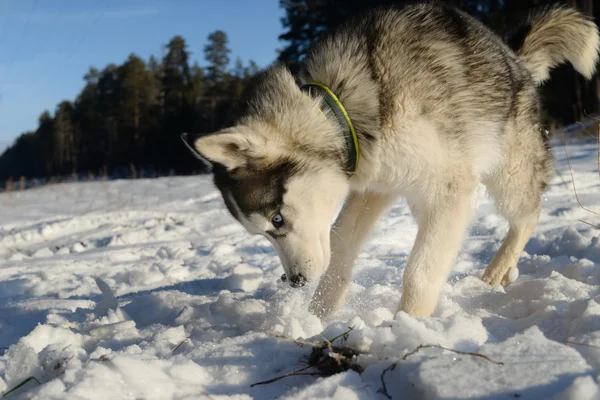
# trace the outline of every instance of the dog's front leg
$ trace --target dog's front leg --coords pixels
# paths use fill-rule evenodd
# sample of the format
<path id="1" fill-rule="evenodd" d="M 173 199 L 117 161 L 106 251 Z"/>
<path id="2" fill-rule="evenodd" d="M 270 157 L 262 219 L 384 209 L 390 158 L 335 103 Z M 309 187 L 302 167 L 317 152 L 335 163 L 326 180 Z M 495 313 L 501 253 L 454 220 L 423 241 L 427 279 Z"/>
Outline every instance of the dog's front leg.
<path id="1" fill-rule="evenodd" d="M 404 311 L 410 315 L 416 317 L 430 316 L 437 306 L 441 290 L 455 261 L 470 220 L 472 213 L 472 197 L 475 187 L 470 181 L 445 185 L 448 189 L 442 194 L 429 201 L 411 201 L 418 221 L 418 231 L 415 242 L 408 260 L 403 279 L 403 289 L 399 311 Z"/>
<path id="2" fill-rule="evenodd" d="M 309 307 L 310 312 L 320 317 L 325 317 L 336 311 L 343 303 L 351 281 L 352 267 L 365 239 L 381 215 L 391 204 L 396 197 L 395 195 L 367 192 L 351 192 L 346 201 L 330 233 L 331 249 L 331 260 L 328 268 L 322 277 L 316 290 Z"/>

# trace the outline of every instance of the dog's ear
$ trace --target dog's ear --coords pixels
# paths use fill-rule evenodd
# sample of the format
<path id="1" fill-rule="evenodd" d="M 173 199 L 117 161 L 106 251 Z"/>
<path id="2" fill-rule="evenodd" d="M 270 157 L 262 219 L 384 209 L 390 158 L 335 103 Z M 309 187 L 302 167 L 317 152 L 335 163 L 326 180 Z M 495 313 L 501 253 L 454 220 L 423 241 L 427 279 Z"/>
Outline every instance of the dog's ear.
<path id="1" fill-rule="evenodd" d="M 249 134 L 230 130 L 224 130 L 218 132 L 206 135 L 193 135 L 185 133 L 181 136 L 183 141 L 196 157 L 210 165 L 216 163 L 222 165 L 229 170 L 245 165 L 247 162 L 250 154 L 256 145 Z"/>

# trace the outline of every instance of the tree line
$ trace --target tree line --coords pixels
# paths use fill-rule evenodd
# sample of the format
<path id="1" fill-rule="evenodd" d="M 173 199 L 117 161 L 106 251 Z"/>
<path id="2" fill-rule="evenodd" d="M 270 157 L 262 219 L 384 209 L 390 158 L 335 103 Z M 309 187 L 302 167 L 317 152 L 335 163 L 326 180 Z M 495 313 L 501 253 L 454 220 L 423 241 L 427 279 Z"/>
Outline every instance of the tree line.
<path id="1" fill-rule="evenodd" d="M 184 38 L 177 36 L 172 38 L 164 48 L 164 54 L 161 59 L 151 56 L 147 61 L 132 53 L 121 65 L 109 64 L 101 70 L 91 67 L 85 75 L 83 88 L 74 100 L 60 102 L 52 114 L 46 110 L 40 115 L 37 130 L 23 133 L 0 157 L 0 180 L 24 176 L 28 178 L 68 175 L 75 173 L 101 175 L 128 176 L 134 169 L 138 175 L 143 169 L 150 174 L 201 172 L 202 165 L 189 156 L 179 139 L 181 132 L 205 132 L 220 128 L 231 118 L 235 105 L 249 79 L 260 70 L 252 60 L 246 65 L 238 58 L 231 65 L 227 34 L 222 31 L 215 31 L 208 36 L 208 42 L 204 48 L 204 57 L 208 65 L 202 69 L 197 62 L 192 63 Z"/>
<path id="2" fill-rule="evenodd" d="M 180 36 L 173 37 L 164 48 L 162 57 L 151 56 L 147 61 L 132 53 L 121 65 L 110 64 L 99 70 L 93 67 L 85 74 L 83 88 L 74 100 L 60 102 L 52 113 L 45 111 L 40 115 L 37 129 L 22 134 L 0 157 L 0 181 L 22 177 L 35 178 L 88 173 L 127 177 L 134 171 L 150 174 L 176 174 L 203 173 L 202 167 L 181 144 L 178 136 L 183 132 L 211 132 L 227 125 L 233 118 L 244 90 L 260 69 L 252 61 L 245 65 L 239 58 L 232 62 L 226 33 L 220 30 L 209 34 L 204 50 L 205 67 L 191 61 L 185 40 Z M 285 9 L 280 40 L 284 45 L 275 61 L 286 64 L 293 70 L 297 67 L 314 41 L 344 21 L 373 6 L 394 6 L 415 2 L 396 0 L 280 0 L 280 6 Z M 599 109 L 600 80 L 596 77 L 588 84 L 568 64 L 553 71 L 551 78 L 541 89 L 546 122 L 556 124 L 566 124 L 581 120 Z M 531 8 L 558 2 L 541 0 L 449 0 L 444 2 L 459 7 L 479 19 L 504 38 L 527 14 Z M 593 8 L 593 0 L 569 0 L 561 2 L 576 7 L 594 16 L 597 24 L 600 7 Z"/>

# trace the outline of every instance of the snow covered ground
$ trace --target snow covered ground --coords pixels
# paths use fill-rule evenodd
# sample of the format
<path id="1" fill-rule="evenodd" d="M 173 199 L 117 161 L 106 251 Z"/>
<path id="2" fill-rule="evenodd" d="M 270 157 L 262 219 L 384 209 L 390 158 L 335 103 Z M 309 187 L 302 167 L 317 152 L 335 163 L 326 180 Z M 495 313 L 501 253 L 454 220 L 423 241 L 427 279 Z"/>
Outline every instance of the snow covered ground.
<path id="1" fill-rule="evenodd" d="M 343 309 L 323 322 L 306 311 L 313 286 L 293 290 L 278 279 L 283 274 L 276 254 L 265 238 L 249 236 L 227 213 L 208 177 L 64 184 L 0 195 L 0 393 L 9 391 L 30 377 L 35 377 L 6 397 L 49 399 L 271 399 L 387 399 L 382 390 L 382 371 L 422 344 L 433 344 L 464 352 L 476 352 L 498 362 L 433 347 L 421 349 L 383 374 L 387 394 L 395 399 L 594 399 L 600 397 L 596 371 L 600 366 L 600 349 L 564 342 L 568 341 L 600 347 L 600 240 L 600 230 L 579 220 L 600 226 L 600 217 L 583 210 L 576 202 L 562 145 L 555 143 L 559 173 L 545 196 L 542 218 L 520 261 L 520 278 L 506 289 L 486 285 L 478 279 L 508 227 L 497 215 L 482 188 L 478 197 L 478 211 L 435 316 L 416 320 L 403 313 L 393 315 L 401 294 L 403 269 L 417 230 L 404 201 L 400 200 L 383 219 L 358 260 L 351 292 Z M 254 384 L 305 367 L 312 348 L 270 334 L 276 333 L 296 339 L 316 341 L 349 331 L 348 335 L 333 342 L 364 353 L 355 360 L 364 370 L 360 373 L 351 370 L 327 377 L 304 375 L 250 387 Z M 568 146 L 580 200 L 587 207 L 600 212 L 600 177 L 597 170 L 597 144 L 577 142 Z"/>

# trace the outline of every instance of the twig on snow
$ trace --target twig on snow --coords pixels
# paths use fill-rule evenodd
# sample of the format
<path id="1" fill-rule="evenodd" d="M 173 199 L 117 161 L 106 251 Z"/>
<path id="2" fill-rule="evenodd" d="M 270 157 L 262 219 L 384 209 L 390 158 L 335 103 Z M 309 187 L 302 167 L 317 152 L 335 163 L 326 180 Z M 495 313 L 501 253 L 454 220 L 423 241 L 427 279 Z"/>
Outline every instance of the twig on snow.
<path id="1" fill-rule="evenodd" d="M 582 346 L 591 348 L 600 349 L 600 346 L 592 345 L 584 343 L 579 342 L 567 341 L 569 340 L 563 342 L 566 344 L 568 344 L 578 346 Z"/>
<path id="2" fill-rule="evenodd" d="M 266 334 L 273 336 L 277 338 L 286 340 L 291 341 L 297 344 L 303 345 L 307 345 L 313 347 L 321 347 L 322 344 L 318 342 L 314 342 L 304 341 L 296 339 L 294 339 L 290 337 L 276 333 L 268 331 L 265 331 Z"/>
<path id="3" fill-rule="evenodd" d="M 300 345 L 305 345 L 317 348 L 322 348 L 336 341 L 337 339 L 342 338 L 347 339 L 348 335 L 353 329 L 353 327 L 349 327 L 348 330 L 330 340 L 324 338 L 325 342 L 315 342 L 305 341 L 297 339 L 292 338 L 284 335 L 269 331 L 265 331 L 266 334 L 273 336 L 280 339 L 288 340 Z"/>
<path id="4" fill-rule="evenodd" d="M 214 398 L 207 393 L 203 391 L 202 391 L 199 393 L 203 396 L 204 396 L 210 400 L 214 400 Z"/>
<path id="5" fill-rule="evenodd" d="M 444 347 L 440 345 L 431 344 L 425 345 L 422 344 L 413 350 L 407 353 L 400 359 L 396 361 L 382 371 L 380 378 L 382 383 L 382 387 L 377 391 L 391 400 L 393 398 L 388 394 L 387 388 L 384 377 L 386 373 L 395 369 L 398 364 L 402 361 L 407 361 L 409 357 L 417 353 L 422 349 L 427 348 L 437 348 L 448 351 L 458 354 L 463 355 L 467 355 L 482 358 L 494 364 L 499 365 L 504 365 L 504 363 L 493 359 L 483 354 L 471 352 L 465 352 Z"/>
<path id="6" fill-rule="evenodd" d="M 587 117 L 592 119 L 598 122 L 598 134 L 597 136 L 592 134 L 588 132 L 586 128 L 584 127 L 585 132 L 591 137 L 597 140 L 598 144 L 597 159 L 598 173 L 600 178 L 600 119 L 596 117 L 589 115 L 584 109 L 584 112 Z"/>
<path id="7" fill-rule="evenodd" d="M 388 371 L 393 371 L 400 361 L 401 360 L 398 360 L 383 370 L 381 375 L 380 378 L 382 385 L 382 387 L 377 392 L 381 393 L 389 399 L 391 400 L 393 398 L 389 394 L 387 390 L 387 386 L 384 379 L 385 375 Z"/>
<path id="8" fill-rule="evenodd" d="M 38 385 L 41 385 L 41 382 L 36 378 L 32 376 L 30 376 L 24 380 L 19 384 L 12 389 L 5 393 L 4 393 L 2 397 L 4 397 L 17 390 L 22 387 L 29 382 L 33 380 L 34 381 L 38 383 Z"/>
<path id="9" fill-rule="evenodd" d="M 494 360 L 487 356 L 479 353 L 469 352 L 465 352 L 448 348 L 438 345 L 432 344 L 427 345 L 420 345 L 414 350 L 408 353 L 403 356 L 402 360 L 406 360 L 412 355 L 416 354 L 420 350 L 424 348 L 437 348 L 448 351 L 458 354 L 464 355 L 468 355 L 482 358 L 494 364 L 500 365 L 504 365 L 504 363 L 499 361 Z"/>
<path id="10" fill-rule="evenodd" d="M 335 346 L 331 343 L 342 337 L 347 339 L 349 332 L 354 328 L 349 328 L 349 330 L 341 334 L 330 340 L 326 338 L 321 342 L 311 342 L 294 339 L 283 335 L 271 332 L 265 332 L 278 338 L 291 341 L 299 345 L 307 345 L 313 347 L 307 361 L 308 365 L 300 369 L 269 380 L 252 384 L 251 387 L 261 384 L 268 384 L 290 376 L 298 376 L 302 375 L 327 377 L 344 371 L 351 370 L 361 373 L 363 368 L 355 362 L 354 358 L 361 353 L 357 351 L 344 346 Z M 315 368 L 318 372 L 303 372 L 311 368 Z"/>
<path id="11" fill-rule="evenodd" d="M 184 344 L 188 342 L 191 339 L 188 337 L 185 339 L 175 347 L 172 351 L 172 353 L 176 353 L 174 352 Z"/>
<path id="12" fill-rule="evenodd" d="M 595 215 L 600 216 L 600 213 L 599 213 L 584 206 L 581 202 L 576 188 L 574 174 L 571 166 L 570 159 L 567 149 L 566 144 L 565 134 L 565 130 L 563 130 L 562 138 L 562 142 L 566 157 L 568 166 L 572 181 L 574 193 L 577 202 L 582 209 L 590 213 Z M 597 139 L 599 143 L 598 170 L 600 175 L 600 127 L 599 132 Z M 580 220 L 579 221 L 600 229 L 600 227 L 584 221 Z"/>
<path id="13" fill-rule="evenodd" d="M 296 376 L 303 372 L 304 371 L 314 367 L 310 365 L 294 371 L 269 380 L 258 382 L 250 385 L 250 387 L 253 387 L 259 385 L 269 384 L 285 378 L 288 377 L 292 376 Z M 314 374 L 318 374 L 320 373 L 316 373 Z"/>

